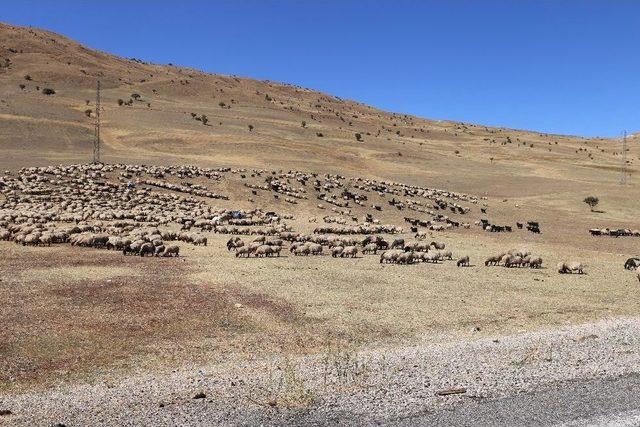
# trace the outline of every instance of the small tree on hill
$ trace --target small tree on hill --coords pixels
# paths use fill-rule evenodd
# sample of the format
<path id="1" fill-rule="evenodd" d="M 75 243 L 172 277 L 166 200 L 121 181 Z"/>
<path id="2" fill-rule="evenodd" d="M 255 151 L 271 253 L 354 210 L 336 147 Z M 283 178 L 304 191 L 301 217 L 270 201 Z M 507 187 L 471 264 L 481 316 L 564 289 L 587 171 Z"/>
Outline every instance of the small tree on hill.
<path id="1" fill-rule="evenodd" d="M 254 127 L 254 126 L 250 124 L 249 123 L 248 128 L 250 132 L 253 131 Z"/>
<path id="2" fill-rule="evenodd" d="M 599 200 L 597 197 L 593 196 L 588 196 L 582 201 L 585 203 L 589 206 L 592 212 L 593 212 L 594 208 L 598 205 L 599 201 Z"/>

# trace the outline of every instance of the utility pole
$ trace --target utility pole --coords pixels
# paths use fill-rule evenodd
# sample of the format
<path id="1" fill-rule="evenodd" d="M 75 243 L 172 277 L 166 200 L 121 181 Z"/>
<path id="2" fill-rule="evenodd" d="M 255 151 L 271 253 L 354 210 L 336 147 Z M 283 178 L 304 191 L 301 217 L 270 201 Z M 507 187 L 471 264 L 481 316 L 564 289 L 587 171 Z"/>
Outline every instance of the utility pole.
<path id="1" fill-rule="evenodd" d="M 100 112 L 101 108 L 100 103 L 100 82 L 98 79 L 97 83 L 96 104 L 96 118 L 94 135 L 93 148 L 93 163 L 100 163 Z"/>
<path id="2" fill-rule="evenodd" d="M 627 183 L 628 168 L 627 165 L 627 135 L 626 131 L 627 130 L 623 131 L 622 146 L 622 163 L 620 183 L 622 185 L 626 185 Z"/>

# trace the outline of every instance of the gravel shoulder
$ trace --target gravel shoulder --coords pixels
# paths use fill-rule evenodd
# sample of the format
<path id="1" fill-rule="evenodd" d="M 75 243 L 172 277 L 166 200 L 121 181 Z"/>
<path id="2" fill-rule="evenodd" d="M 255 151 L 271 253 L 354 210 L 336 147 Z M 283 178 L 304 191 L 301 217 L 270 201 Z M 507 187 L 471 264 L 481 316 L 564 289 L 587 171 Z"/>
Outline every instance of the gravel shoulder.
<path id="1" fill-rule="evenodd" d="M 69 425 L 230 425 L 281 424 L 295 425 L 320 424 L 400 424 L 446 410 L 508 397 L 568 387 L 571 383 L 627 377 L 640 373 L 640 319 L 624 318 L 531 333 L 461 342 L 442 339 L 441 343 L 407 347 L 378 348 L 357 352 L 339 350 L 319 356 L 294 359 L 286 357 L 252 361 L 232 366 L 192 366 L 161 374 L 140 373 L 124 379 L 112 378 L 106 373 L 91 384 L 66 385 L 28 394 L 5 394 L 0 396 L 0 408 L 12 413 L 0 417 L 0 425 L 47 425 L 60 422 Z M 465 388 L 463 393 L 438 397 L 437 392 L 453 388 Z"/>

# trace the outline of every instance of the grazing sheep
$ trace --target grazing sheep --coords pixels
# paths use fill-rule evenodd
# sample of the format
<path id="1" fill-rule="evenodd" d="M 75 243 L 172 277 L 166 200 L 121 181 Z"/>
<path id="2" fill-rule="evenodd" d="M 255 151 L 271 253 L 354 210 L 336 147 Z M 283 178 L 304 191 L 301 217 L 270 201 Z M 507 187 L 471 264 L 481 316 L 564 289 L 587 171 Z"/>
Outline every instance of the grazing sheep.
<path id="1" fill-rule="evenodd" d="M 391 245 L 391 249 L 402 248 L 404 248 L 405 244 L 405 240 L 402 238 L 395 238 L 392 243 Z"/>
<path id="2" fill-rule="evenodd" d="M 193 242 L 192 243 L 197 246 L 200 245 L 207 246 L 207 237 L 199 235 L 193 238 Z"/>
<path id="3" fill-rule="evenodd" d="M 534 257 L 529 259 L 529 267 L 538 269 L 542 267 L 542 258 L 540 257 Z"/>
<path id="4" fill-rule="evenodd" d="M 342 246 L 335 246 L 331 248 L 331 256 L 335 258 L 336 257 L 341 256 L 343 251 L 344 251 L 344 247 Z"/>
<path id="5" fill-rule="evenodd" d="M 634 270 L 638 269 L 639 266 L 640 268 L 640 258 L 636 258 L 634 257 L 627 259 L 627 260 L 624 265 L 624 268 L 628 270 Z"/>
<path id="6" fill-rule="evenodd" d="M 179 246 L 175 245 L 170 245 L 166 247 L 164 251 L 161 255 L 163 257 L 167 257 L 171 256 L 178 257 L 179 255 Z"/>
<path id="7" fill-rule="evenodd" d="M 238 248 L 235 254 L 236 257 L 240 257 L 245 256 L 248 258 L 249 257 L 251 252 L 249 248 L 250 247 L 240 247 L 242 248 Z"/>
<path id="8" fill-rule="evenodd" d="M 378 246 L 374 243 L 369 243 L 363 247 L 362 253 L 365 254 L 371 254 L 369 253 L 377 254 Z"/>
<path id="9" fill-rule="evenodd" d="M 308 243 L 305 245 L 307 245 L 309 252 L 312 255 L 321 255 L 323 251 L 323 249 L 322 245 L 315 243 Z"/>
<path id="10" fill-rule="evenodd" d="M 522 257 L 518 256 L 510 255 L 506 255 L 505 257 L 504 266 L 509 268 L 512 267 L 519 267 L 521 266 L 523 261 Z"/>
<path id="11" fill-rule="evenodd" d="M 165 246 L 163 245 L 158 245 L 160 246 L 155 246 L 154 255 L 157 257 L 161 255 L 165 250 Z"/>
<path id="12" fill-rule="evenodd" d="M 434 241 L 430 243 L 430 246 L 434 248 L 434 249 L 441 250 L 445 249 L 445 243 L 440 242 L 436 242 Z"/>
<path id="13" fill-rule="evenodd" d="M 307 256 L 310 254 L 310 250 L 308 246 L 304 245 L 296 247 L 295 247 L 292 252 L 293 252 L 294 256 Z"/>
<path id="14" fill-rule="evenodd" d="M 380 263 L 394 263 L 399 255 L 404 252 L 401 250 L 394 250 L 392 249 L 381 253 L 380 258 Z"/>
<path id="15" fill-rule="evenodd" d="M 557 269 L 560 274 L 575 273 L 581 274 L 585 274 L 584 269 L 585 265 L 579 262 L 575 261 L 568 262 L 561 262 L 557 264 Z"/>
<path id="16" fill-rule="evenodd" d="M 344 257 L 348 257 L 355 258 L 357 255 L 358 251 L 356 246 L 346 246 L 339 256 Z"/>
<path id="17" fill-rule="evenodd" d="M 255 254 L 256 257 L 267 257 L 271 256 L 274 252 L 273 248 L 269 245 L 261 245 L 256 249 Z"/>
<path id="18" fill-rule="evenodd" d="M 457 267 L 465 266 L 469 266 L 470 261 L 469 260 L 469 256 L 467 255 L 464 256 L 458 259 L 457 264 L 456 262 Z"/>
<path id="19" fill-rule="evenodd" d="M 485 262 L 485 266 L 493 265 L 497 265 L 502 259 L 502 257 L 505 255 L 500 254 L 500 255 L 491 256 L 486 259 Z"/>
<path id="20" fill-rule="evenodd" d="M 424 239 L 427 237 L 427 233 L 423 231 L 417 231 L 414 237 L 417 239 L 423 240 Z"/>
<path id="21" fill-rule="evenodd" d="M 153 256 L 155 252 L 155 248 L 153 244 L 151 243 L 144 243 L 144 244 L 140 246 L 139 252 L 138 252 L 141 257 L 144 257 L 147 253 L 151 256 Z"/>
<path id="22" fill-rule="evenodd" d="M 414 256 L 413 252 L 402 252 L 397 256 L 396 261 L 397 263 L 402 264 L 412 264 L 414 261 Z"/>

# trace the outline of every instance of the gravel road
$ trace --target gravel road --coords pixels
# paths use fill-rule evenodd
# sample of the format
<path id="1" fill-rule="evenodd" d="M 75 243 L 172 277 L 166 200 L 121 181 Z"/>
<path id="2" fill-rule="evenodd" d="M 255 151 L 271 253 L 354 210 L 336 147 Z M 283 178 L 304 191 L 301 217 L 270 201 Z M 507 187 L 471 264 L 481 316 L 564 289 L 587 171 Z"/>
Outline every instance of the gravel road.
<path id="1" fill-rule="evenodd" d="M 0 394 L 0 410 L 10 410 L 11 414 L 0 416 L 0 423 L 14 426 L 64 424 L 68 426 L 85 425 L 263 425 L 310 425 L 325 424 L 358 425 L 384 424 L 395 425 L 464 425 L 468 419 L 487 419 L 487 425 L 519 424 L 546 425 L 579 421 L 579 417 L 632 416 L 639 400 L 619 389 L 638 385 L 640 370 L 640 319 L 607 320 L 596 323 L 504 337 L 486 337 L 463 342 L 444 339 L 438 344 L 370 349 L 356 353 L 338 353 L 294 360 L 279 358 L 223 367 L 192 366 L 165 373 L 140 373 L 127 378 L 117 378 L 106 373 L 90 384 L 65 385 L 38 392 Z M 437 393 L 457 388 L 459 393 L 441 396 Z"/>

